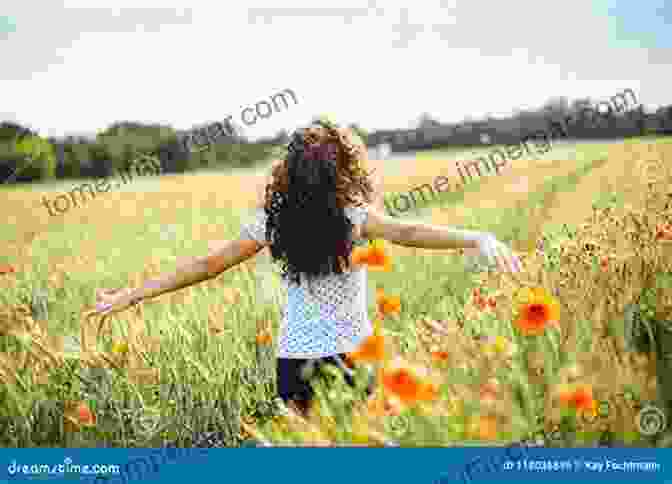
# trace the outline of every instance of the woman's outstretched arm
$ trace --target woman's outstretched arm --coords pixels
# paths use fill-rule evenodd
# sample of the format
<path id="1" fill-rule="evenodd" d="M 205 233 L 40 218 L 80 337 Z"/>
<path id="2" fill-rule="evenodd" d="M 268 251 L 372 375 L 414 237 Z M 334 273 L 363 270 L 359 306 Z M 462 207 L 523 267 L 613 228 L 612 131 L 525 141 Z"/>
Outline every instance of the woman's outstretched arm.
<path id="1" fill-rule="evenodd" d="M 383 239 L 397 245 L 416 248 L 435 249 L 446 249 L 477 248 L 477 238 L 482 232 L 460 230 L 443 226 L 401 221 L 397 219 L 384 214 L 377 208 L 369 208 L 366 225 L 364 226 L 365 236 L 372 239 Z"/>
<path id="2" fill-rule="evenodd" d="M 487 232 L 464 230 L 443 226 L 399 221 L 382 213 L 374 207 L 369 207 L 367 220 L 364 226 L 364 236 L 371 239 L 380 238 L 401 246 L 430 249 L 476 249 L 492 262 L 496 262 L 502 270 L 518 272 L 520 268 L 520 263 L 510 250 L 510 249 L 500 242 L 491 234 Z"/>
<path id="3" fill-rule="evenodd" d="M 118 292 L 111 294 L 100 294 L 100 303 L 95 312 L 118 312 L 140 301 L 153 298 L 163 294 L 171 292 L 211 279 L 257 254 L 264 247 L 254 240 L 244 239 L 226 242 L 223 246 L 212 252 L 207 256 L 197 257 L 178 267 L 174 273 L 145 282 L 142 287 Z"/>

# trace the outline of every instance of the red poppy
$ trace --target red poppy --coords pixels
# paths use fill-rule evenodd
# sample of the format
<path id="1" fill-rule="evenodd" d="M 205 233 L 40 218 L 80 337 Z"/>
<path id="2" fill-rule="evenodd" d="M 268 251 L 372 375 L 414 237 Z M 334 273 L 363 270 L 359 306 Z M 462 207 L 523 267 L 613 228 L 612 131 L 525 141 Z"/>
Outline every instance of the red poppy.
<path id="1" fill-rule="evenodd" d="M 15 273 L 15 269 L 10 265 L 6 264 L 0 264 L 0 275 L 6 274 Z"/>
<path id="2" fill-rule="evenodd" d="M 79 425 L 84 426 L 94 426 L 96 423 L 96 416 L 84 402 L 80 402 L 77 408 L 77 417 Z"/>

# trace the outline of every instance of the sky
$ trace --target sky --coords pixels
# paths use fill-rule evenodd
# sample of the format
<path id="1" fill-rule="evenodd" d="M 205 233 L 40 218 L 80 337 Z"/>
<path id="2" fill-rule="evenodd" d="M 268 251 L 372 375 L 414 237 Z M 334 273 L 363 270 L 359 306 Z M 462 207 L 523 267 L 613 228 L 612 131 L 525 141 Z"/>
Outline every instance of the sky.
<path id="1" fill-rule="evenodd" d="M 412 1 L 382 0 L 341 0 L 337 3 L 299 1 L 279 3 L 250 0 L 243 2 L 124 0 L 24 0 L 5 4 L 0 11 L 0 94 L 0 120 L 20 122 L 44 136 L 91 135 L 121 120 L 167 124 L 181 131 L 231 117 L 250 139 L 275 135 L 281 128 L 290 132 L 322 113 L 344 124 L 356 123 L 368 130 L 414 127 L 423 111 L 442 122 L 457 123 L 466 118 L 509 116 L 515 109 L 538 108 L 551 97 L 607 99 L 629 87 L 648 111 L 672 103 L 672 2 L 664 0 L 606 1 L 565 0 L 561 2 L 469 0 Z M 296 92 L 298 103 L 246 127 L 240 119 L 241 111 L 286 89 Z"/>

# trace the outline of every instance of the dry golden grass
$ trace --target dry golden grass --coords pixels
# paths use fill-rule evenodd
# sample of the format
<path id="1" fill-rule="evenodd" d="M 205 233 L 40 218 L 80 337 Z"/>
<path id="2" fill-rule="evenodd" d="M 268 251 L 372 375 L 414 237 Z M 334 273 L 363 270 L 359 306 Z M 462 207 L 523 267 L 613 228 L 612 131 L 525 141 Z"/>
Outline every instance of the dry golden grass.
<path id="1" fill-rule="evenodd" d="M 524 272 L 518 281 L 496 274 L 484 277 L 481 286 L 490 292 L 497 305 L 485 312 L 470 301 L 465 308 L 466 321 L 489 317 L 510 326 L 516 291 L 522 286 L 542 287 L 556 296 L 562 305 L 559 353 L 573 356 L 573 367 L 563 367 L 549 380 L 539 354 L 532 351 L 525 359 L 524 380 L 544 388 L 546 427 L 550 430 L 560 422 L 555 393 L 557 384 L 579 382 L 593 387 L 595 398 L 612 400 L 617 412 L 582 430 L 611 430 L 620 435 L 631 435 L 635 430 L 635 410 L 615 397 L 626 383 L 643 384 L 643 399 L 655 396 L 655 355 L 646 356 L 626 352 L 623 341 L 609 332 L 609 323 L 622 314 L 625 305 L 635 300 L 644 288 L 650 287 L 656 274 L 672 271 L 670 245 L 654 239 L 658 224 L 672 222 L 672 210 L 667 199 L 672 181 L 669 148 L 651 144 L 627 145 L 614 148 L 607 164 L 591 173 L 573 192 L 564 193 L 544 207 L 544 217 L 560 223 L 585 222 L 578 237 L 564 245 L 557 272 L 544 270 L 539 256 L 525 255 Z M 101 243 L 114 238 L 119 226 L 144 225 L 146 212 L 154 212 L 152 222 L 167 225 L 185 220 L 180 211 L 220 210 L 224 215 L 253 207 L 261 178 L 250 175 L 164 176 L 158 192 L 109 192 L 58 219 L 50 217 L 39 202 L 42 193 L 11 193 L 1 215 L 12 218 L 22 229 L 2 250 L 19 272 L 30 269 L 36 242 L 47 239 L 55 226 L 88 224 L 91 237 L 77 243 L 77 252 L 50 257 L 48 282 L 53 289 L 65 288 L 71 276 L 93 272 Z M 512 369 L 516 352 L 495 353 L 463 331 L 464 321 L 437 321 L 416 315 L 420 349 L 406 357 L 407 363 L 424 369 L 428 380 L 441 381 L 450 367 L 480 372 L 479 382 L 447 385 L 449 397 L 421 404 L 418 409 L 426 418 L 452 416 L 463 424 L 456 424 L 455 434 L 471 440 L 510 440 L 521 431 L 512 387 L 501 382 L 495 374 Z M 33 368 L 39 380 L 48 367 L 63 364 L 62 342 L 46 334 L 46 329 L 31 318 L 29 308 L 17 305 L 0 308 L 0 334 L 30 338 L 35 344 L 25 351 L 0 357 L 0 379 L 7 384 L 17 384 L 15 376 L 20 368 Z M 157 382 L 157 369 L 144 367 L 142 355 L 157 352 L 162 340 L 145 334 L 143 306 L 128 313 L 127 352 L 115 353 L 86 348 L 86 342 L 99 337 L 98 330 L 82 320 L 83 364 L 94 367 L 121 367 L 133 370 L 128 376 L 140 382 Z M 539 163 L 513 167 L 507 172 L 484 182 L 481 192 L 467 194 L 461 210 L 482 208 L 484 200 L 496 200 L 499 208 L 515 205 L 549 178 L 566 174 L 576 168 L 573 162 Z M 387 401 L 388 409 L 357 408 L 354 424 L 359 442 L 378 445 L 386 441 L 383 415 L 395 412 L 396 401 Z M 322 413 L 309 422 L 292 416 L 282 425 L 303 435 L 305 441 L 326 445 L 336 440 L 333 422 Z M 397 174 L 383 178 L 384 191 L 407 191 L 411 187 L 434 179 L 439 161 L 424 161 L 416 166 L 409 160 L 410 177 Z M 228 286 L 221 305 L 212 310 L 207 329 L 213 336 L 229 332 L 223 307 L 237 304 L 241 293 Z M 230 230 L 214 222 L 193 224 L 188 234 L 189 241 L 214 241 L 229 238 Z M 627 203 L 624 207 L 595 212 L 589 207 L 597 191 L 620 191 Z M 160 273 L 157 260 L 151 257 L 147 264 L 128 275 L 132 285 Z M 459 207 L 435 211 L 432 222 L 459 225 L 463 219 Z M 579 350 L 577 324 L 590 321 L 593 338 L 589 351 Z M 672 293 L 658 292 L 659 318 L 672 318 Z M 194 293 L 182 291 L 166 297 L 173 302 L 189 303 Z M 477 401 L 481 406 L 480 414 L 464 414 L 465 403 Z M 0 289 L 12 287 L 14 277 L 0 277 Z M 604 267 L 595 268 L 592 256 L 609 261 Z M 401 248 L 392 253 L 396 257 L 418 251 Z M 253 262 L 236 269 L 245 272 L 254 268 Z M 208 281 L 209 285 L 222 285 L 221 280 Z M 519 184 L 521 175 L 526 177 L 526 186 Z"/>

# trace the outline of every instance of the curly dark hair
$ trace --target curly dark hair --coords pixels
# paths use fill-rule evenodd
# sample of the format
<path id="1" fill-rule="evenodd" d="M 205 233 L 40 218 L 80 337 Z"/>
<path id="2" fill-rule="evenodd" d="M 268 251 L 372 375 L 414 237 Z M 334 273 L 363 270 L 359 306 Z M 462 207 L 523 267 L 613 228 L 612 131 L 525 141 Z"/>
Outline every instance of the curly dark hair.
<path id="1" fill-rule="evenodd" d="M 316 120 L 308 128 L 297 130 L 291 137 L 286 158 L 273 169 L 273 181 L 266 186 L 264 208 L 267 217 L 266 228 L 267 240 L 272 242 L 270 247 L 273 260 L 282 264 L 282 276 L 300 285 L 302 273 L 307 280 L 334 273 L 341 274 L 350 268 L 350 256 L 353 245 L 353 226 L 344 213 L 345 206 L 360 206 L 365 202 L 372 203 L 373 188 L 369 175 L 361 166 L 366 160 L 366 148 L 353 132 L 326 121 Z"/>

